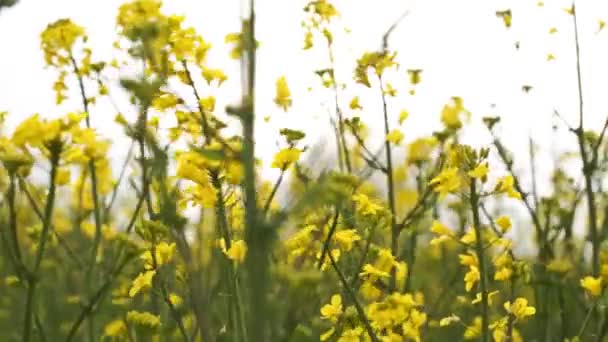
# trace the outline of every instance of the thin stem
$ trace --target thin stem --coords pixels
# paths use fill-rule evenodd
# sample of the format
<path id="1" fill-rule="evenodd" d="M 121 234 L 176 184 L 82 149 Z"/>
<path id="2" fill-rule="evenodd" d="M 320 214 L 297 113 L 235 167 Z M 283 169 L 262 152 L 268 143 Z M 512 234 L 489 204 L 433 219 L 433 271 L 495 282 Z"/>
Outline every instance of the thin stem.
<path id="1" fill-rule="evenodd" d="M 572 15 L 573 19 L 576 60 L 576 66 L 578 93 L 579 117 L 579 124 L 576 132 L 583 168 L 588 209 L 589 229 L 589 234 L 592 244 L 592 270 L 594 276 L 598 276 L 600 269 L 600 261 L 599 257 L 600 247 L 600 243 L 597 228 L 597 209 L 595 201 L 595 196 L 593 190 L 592 175 L 594 171 L 594 166 L 590 163 L 585 146 L 584 125 L 582 74 L 581 72 L 580 53 L 577 17 L 577 12 L 574 0 L 572 6 L 573 11 Z"/>
<path id="2" fill-rule="evenodd" d="M 333 236 L 337 227 L 340 211 L 336 210 L 334 215 L 330 229 L 328 233 L 328 235 L 323 245 L 320 257 L 318 261 L 317 268 L 321 269 L 323 265 L 325 260 L 325 256 L 329 253 L 330 243 Z"/>
<path id="3" fill-rule="evenodd" d="M 91 315 L 96 305 L 110 288 L 112 284 L 116 277 L 120 274 L 122 270 L 128 263 L 132 258 L 124 258 L 123 262 L 121 263 L 106 281 L 94 294 L 89 301 L 89 302 L 81 311 L 79 315 L 71 327 L 67 337 L 66 342 L 72 341 L 79 328 L 86 318 Z"/>
<path id="4" fill-rule="evenodd" d="M 333 256 L 329 252 L 328 256 L 331 262 L 332 266 L 337 274 L 342 284 L 354 305 L 359 316 L 362 321 L 369 336 L 373 342 L 379 342 L 378 338 L 375 334 L 362 306 L 358 300 L 356 294 L 349 284 L 344 275 L 339 268 Z"/>
<path id="5" fill-rule="evenodd" d="M 40 277 L 40 267 L 43 257 L 51 226 L 52 217 L 55 201 L 56 186 L 55 181 L 61 150 L 61 146 L 59 141 L 53 141 L 50 146 L 51 156 L 51 169 L 49 179 L 49 191 L 44 212 L 44 219 L 42 223 L 42 230 L 33 268 L 32 273 L 28 280 L 28 288 L 25 307 L 25 319 L 23 337 L 23 342 L 29 342 L 31 337 L 32 323 L 32 319 L 34 315 L 34 306 L 36 287 Z"/>
<path id="6" fill-rule="evenodd" d="M 488 298 L 487 279 L 484 253 L 483 240 L 481 232 L 481 223 L 479 213 L 479 198 L 476 187 L 476 181 L 472 178 L 470 185 L 470 203 L 473 216 L 473 225 L 476 236 L 476 244 L 475 248 L 479 264 L 481 295 L 482 300 L 481 303 L 482 307 L 481 311 L 482 325 L 482 342 L 489 342 L 489 327 Z"/>
<path id="7" fill-rule="evenodd" d="M 278 190 L 278 189 L 282 182 L 285 172 L 283 168 L 277 180 L 274 185 L 272 190 L 264 206 L 263 211 L 264 217 L 268 212 L 269 210 L 273 200 Z"/>
<path id="8" fill-rule="evenodd" d="M 391 143 L 386 138 L 390 131 L 388 119 L 388 112 L 386 98 L 383 84 L 381 76 L 378 75 L 380 86 L 383 109 L 384 128 L 385 138 L 386 165 L 387 167 L 386 177 L 387 184 L 388 200 L 391 217 L 391 252 L 393 256 L 398 256 L 398 242 L 400 230 L 396 223 L 396 206 L 395 201 L 393 172 Z M 391 271 L 391 277 L 389 285 L 389 290 L 394 292 L 396 281 L 396 270 L 394 267 Z"/>

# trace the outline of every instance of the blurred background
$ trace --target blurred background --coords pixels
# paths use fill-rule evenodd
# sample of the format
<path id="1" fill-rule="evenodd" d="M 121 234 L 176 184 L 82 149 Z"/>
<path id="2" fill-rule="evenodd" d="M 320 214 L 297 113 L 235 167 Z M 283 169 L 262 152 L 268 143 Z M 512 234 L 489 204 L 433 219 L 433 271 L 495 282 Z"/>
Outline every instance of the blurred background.
<path id="1" fill-rule="evenodd" d="M 363 108 L 362 119 L 372 127 L 381 125 L 379 96 L 373 92 L 351 81 L 356 59 L 365 51 L 380 49 L 383 34 L 403 13 L 408 13 L 391 35 L 390 48 L 398 51 L 399 71 L 391 81 L 401 92 L 388 106 L 395 116 L 405 108 L 411 115 L 404 129 L 406 142 L 440 127 L 439 114 L 443 105 L 453 96 L 460 96 L 472 114 L 472 124 L 464 134 L 465 142 L 477 145 L 487 144 L 490 138 L 481 124 L 481 116 L 498 115 L 503 119 L 500 132 L 505 142 L 515 153 L 517 168 L 526 171 L 529 136 L 538 147 L 538 179 L 547 179 L 553 156 L 567 148 L 575 148 L 573 136 L 563 129 L 555 131 L 552 127 L 556 122 L 555 109 L 574 126 L 577 122 L 578 100 L 572 17 L 564 10 L 572 5 L 566 0 L 537 1 L 439 0 L 385 0 L 363 1 L 336 0 L 335 4 L 341 12 L 340 25 L 348 29 L 336 36 L 336 74 L 338 81 L 348 84 L 340 97 L 345 109 L 351 96 L 360 96 Z M 257 0 L 259 50 L 257 152 L 264 162 L 264 176 L 276 177 L 278 172 L 269 168 L 271 156 L 278 150 L 274 132 L 281 127 L 299 128 L 307 132 L 309 145 L 318 144 L 314 159 L 331 163 L 334 155 L 332 132 L 329 117 L 333 108 L 333 94 L 329 91 L 317 90 L 310 95 L 310 87 L 317 89 L 320 82 L 314 71 L 328 67 L 327 47 L 321 46 L 303 52 L 304 31 L 301 26 L 306 0 Z M 122 0 L 52 0 L 2 0 L 0 14 L 0 110 L 10 111 L 9 127 L 34 112 L 51 117 L 80 108 L 77 93 L 56 107 L 52 87 L 56 73 L 45 69 L 38 36 L 48 23 L 67 16 L 87 29 L 94 58 L 112 60 L 116 12 Z M 195 27 L 213 46 L 209 55 L 210 64 L 225 71 L 230 78 L 217 94 L 220 106 L 238 101 L 240 94 L 239 62 L 226 58 L 231 48 L 223 42 L 226 34 L 240 30 L 240 1 L 171 0 L 164 3 L 165 12 L 185 15 L 187 24 Z M 599 130 L 608 109 L 608 96 L 604 95 L 608 69 L 608 30 L 600 30 L 602 20 L 608 17 L 608 1 L 581 1 L 577 8 L 579 23 L 586 126 Z M 118 110 L 128 117 L 133 109 L 118 88 L 119 74 L 107 81 L 117 89 L 111 92 L 112 100 L 100 101 L 91 110 L 93 123 L 102 133 L 114 140 L 113 159 L 121 161 L 126 153 L 127 138 L 117 134 L 113 119 Z M 294 98 L 293 106 L 287 114 L 273 103 L 274 81 L 282 75 L 286 76 Z M 421 69 L 421 83 L 416 86 L 415 95 L 408 94 L 408 69 Z M 512 25 L 507 27 L 496 11 L 512 11 Z M 380 146 L 382 137 L 380 129 L 372 129 Z"/>

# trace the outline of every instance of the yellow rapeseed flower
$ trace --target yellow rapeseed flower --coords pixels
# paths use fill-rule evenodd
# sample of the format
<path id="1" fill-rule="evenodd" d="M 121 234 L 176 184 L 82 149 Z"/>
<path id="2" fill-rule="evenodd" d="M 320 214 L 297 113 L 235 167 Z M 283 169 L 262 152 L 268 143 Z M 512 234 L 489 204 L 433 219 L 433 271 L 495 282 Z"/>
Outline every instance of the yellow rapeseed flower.
<path id="1" fill-rule="evenodd" d="M 133 282 L 131 287 L 129 291 L 129 297 L 133 297 L 141 291 L 146 289 L 151 288 L 152 284 L 153 277 L 155 276 L 156 272 L 155 270 L 151 270 L 140 273 Z"/>
<path id="2" fill-rule="evenodd" d="M 277 79 L 276 84 L 276 94 L 274 100 L 275 103 L 285 111 L 292 105 L 291 93 L 287 83 L 286 76 L 282 76 Z"/>
<path id="3" fill-rule="evenodd" d="M 587 293 L 594 297 L 600 296 L 602 292 L 602 278 L 600 277 L 594 278 L 596 277 L 587 276 L 580 280 L 581 287 L 585 289 Z"/>
<path id="4" fill-rule="evenodd" d="M 536 309 L 533 307 L 528 305 L 528 300 L 524 298 L 520 297 L 521 298 L 517 298 L 512 304 L 510 301 L 505 302 L 504 305 L 505 310 L 514 316 L 517 320 L 521 320 L 536 313 Z"/>
<path id="5" fill-rule="evenodd" d="M 331 297 L 330 303 L 323 306 L 320 311 L 322 318 L 331 321 L 332 323 L 336 323 L 338 319 L 343 312 L 342 301 L 340 294 L 336 294 Z"/>

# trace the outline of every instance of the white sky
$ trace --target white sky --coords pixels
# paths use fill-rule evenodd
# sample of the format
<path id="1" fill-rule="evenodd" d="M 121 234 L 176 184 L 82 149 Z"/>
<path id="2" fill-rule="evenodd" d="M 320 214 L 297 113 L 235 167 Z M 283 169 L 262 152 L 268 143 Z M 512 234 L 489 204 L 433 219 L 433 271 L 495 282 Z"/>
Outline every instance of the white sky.
<path id="1" fill-rule="evenodd" d="M 482 143 L 489 137 L 478 126 L 481 116 L 500 113 L 503 117 L 502 134 L 508 144 L 521 156 L 527 149 L 527 138 L 530 134 L 544 150 L 544 161 L 549 161 L 550 150 L 561 149 L 571 142 L 565 135 L 551 136 L 552 110 L 557 108 L 574 126 L 578 115 L 572 21 L 563 9 L 571 5 L 569 0 L 545 0 L 545 7 L 537 7 L 535 0 L 492 1 L 488 0 L 335 0 L 335 4 L 341 12 L 343 24 L 352 30 L 351 34 L 337 36 L 338 60 L 337 73 L 339 80 L 348 82 L 356 59 L 363 51 L 379 49 L 382 34 L 406 8 L 411 12 L 392 36 L 391 47 L 399 52 L 400 70 L 391 78 L 401 95 L 389 104 L 395 123 L 400 109 L 407 108 L 411 115 L 404 127 L 406 141 L 438 128 L 440 108 L 452 96 L 461 96 L 473 114 L 474 126 L 466 137 L 469 142 Z M 45 68 L 39 45 L 39 34 L 48 23 L 67 16 L 86 28 L 95 57 L 110 59 L 115 34 L 114 23 L 120 0 L 21 0 L 18 6 L 0 12 L 0 110 L 8 110 L 12 116 L 11 123 L 35 113 L 52 116 L 81 109 L 75 85 L 67 102 L 59 107 L 55 106 L 52 85 L 57 73 Z M 258 38 L 261 42 L 258 59 L 258 115 L 272 115 L 271 124 L 260 123 L 258 130 L 258 153 L 267 160 L 276 149 L 277 127 L 301 128 L 310 132 L 312 141 L 323 137 L 330 141 L 326 107 L 321 102 L 332 98 L 308 93 L 308 87 L 318 85 L 314 70 L 327 67 L 321 43 L 313 52 L 301 52 L 303 32 L 300 26 L 305 0 L 257 0 Z M 188 24 L 193 25 L 213 46 L 209 60 L 211 66 L 224 68 L 231 78 L 217 94 L 226 103 L 238 100 L 240 86 L 238 62 L 227 59 L 228 48 L 223 42 L 225 34 L 239 29 L 240 1 L 165 0 L 166 13 L 186 14 Z M 586 116 L 588 125 L 599 130 L 608 111 L 605 81 L 608 75 L 608 28 L 597 35 L 598 19 L 608 18 L 608 0 L 578 0 Z M 124 154 L 124 140 L 117 137 L 113 118 L 117 111 L 105 99 L 91 110 L 93 123 L 119 147 L 113 154 L 118 158 Z M 380 128 L 380 110 L 377 90 L 352 85 L 350 81 L 343 100 L 345 109 L 352 95 L 360 95 L 365 110 L 361 117 L 370 125 Z M 282 74 L 287 76 L 294 98 L 294 106 L 288 114 L 284 113 L 273 104 L 274 82 Z M 407 94 L 408 87 L 406 69 L 424 69 L 415 97 Z M 513 27 L 508 31 L 494 13 L 507 7 L 513 10 Z M 521 87 L 524 83 L 535 87 L 529 95 L 522 94 Z M 548 52 L 556 56 L 556 61 L 546 62 Z M 516 40 L 521 40 L 520 53 L 513 48 Z M 540 173 L 551 168 L 546 163 L 540 166 Z M 558 33 L 549 35 L 550 27 L 557 27 Z M 127 114 L 134 109 L 119 105 Z M 497 105 L 495 112 L 490 109 L 492 102 Z"/>

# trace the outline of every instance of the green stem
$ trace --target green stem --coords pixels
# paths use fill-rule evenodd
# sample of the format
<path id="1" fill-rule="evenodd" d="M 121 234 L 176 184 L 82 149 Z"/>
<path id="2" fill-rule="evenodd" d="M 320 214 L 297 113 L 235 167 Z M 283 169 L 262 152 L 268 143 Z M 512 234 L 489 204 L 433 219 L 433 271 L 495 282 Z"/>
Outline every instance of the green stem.
<path id="1" fill-rule="evenodd" d="M 391 143 L 385 138 L 389 133 L 390 129 L 389 125 L 387 104 L 382 79 L 380 75 L 378 75 L 380 86 L 383 110 L 385 141 L 386 162 L 387 170 L 387 184 L 388 200 L 391 217 L 391 252 L 394 257 L 398 256 L 399 250 L 398 242 L 400 230 L 396 223 L 396 206 L 395 201 L 393 172 Z M 394 291 L 396 282 L 396 270 L 394 267 L 391 271 L 391 277 L 389 287 L 389 291 Z"/>
<path id="2" fill-rule="evenodd" d="M 473 216 L 473 225 L 476 237 L 476 243 L 475 248 L 479 264 L 480 279 L 481 295 L 482 299 L 481 303 L 482 331 L 482 342 L 489 342 L 489 324 L 487 279 L 485 262 L 483 241 L 479 211 L 479 198 L 476 187 L 476 181 L 472 178 L 470 185 L 470 203 Z"/>
<path id="3" fill-rule="evenodd" d="M 379 342 L 378 338 L 375 334 L 362 306 L 358 300 L 356 294 L 349 284 L 344 275 L 339 268 L 336 262 L 334 257 L 329 252 L 328 256 L 331 262 L 332 266 L 336 272 L 342 284 L 354 305 L 359 316 L 362 321 L 367 332 L 369 336 L 373 342 Z"/>
<path id="4" fill-rule="evenodd" d="M 31 337 L 32 323 L 34 307 L 36 287 L 40 277 L 40 267 L 43 257 L 50 230 L 55 200 L 56 188 L 55 179 L 58 166 L 61 149 L 61 142 L 57 140 L 52 142 L 49 148 L 51 155 L 51 168 L 49 180 L 49 191 L 44 212 L 44 219 L 42 223 L 42 230 L 33 268 L 32 273 L 28 280 L 28 288 L 25 307 L 25 318 L 23 338 L 23 342 L 29 342 Z"/>

